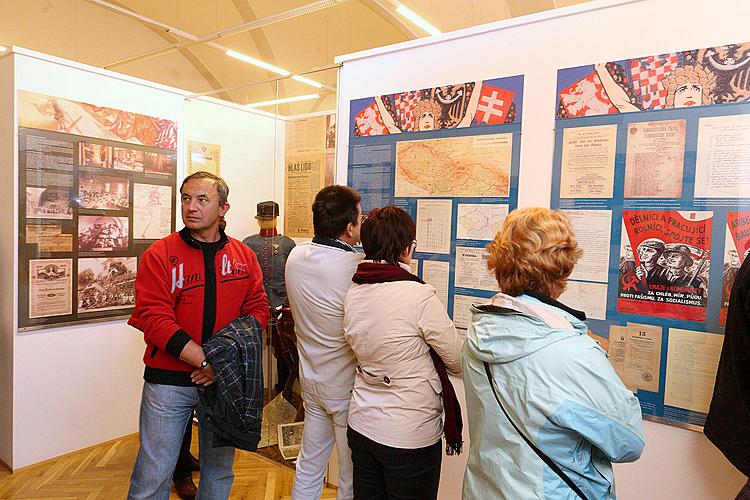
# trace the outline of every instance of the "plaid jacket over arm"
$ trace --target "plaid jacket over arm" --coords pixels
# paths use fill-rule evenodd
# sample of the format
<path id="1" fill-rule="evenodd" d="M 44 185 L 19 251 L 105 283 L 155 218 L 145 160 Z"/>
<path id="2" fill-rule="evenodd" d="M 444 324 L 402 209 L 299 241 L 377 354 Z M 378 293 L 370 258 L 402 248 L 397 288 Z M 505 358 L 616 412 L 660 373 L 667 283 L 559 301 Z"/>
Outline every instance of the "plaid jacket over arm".
<path id="1" fill-rule="evenodd" d="M 244 316 L 233 321 L 206 341 L 203 346 L 204 352 L 215 373 L 215 384 L 200 389 L 200 401 L 206 410 L 204 425 L 215 434 L 214 446 L 232 446 L 249 451 L 255 451 L 260 438 L 263 406 L 262 339 L 262 330 L 258 321 L 252 316 Z"/>

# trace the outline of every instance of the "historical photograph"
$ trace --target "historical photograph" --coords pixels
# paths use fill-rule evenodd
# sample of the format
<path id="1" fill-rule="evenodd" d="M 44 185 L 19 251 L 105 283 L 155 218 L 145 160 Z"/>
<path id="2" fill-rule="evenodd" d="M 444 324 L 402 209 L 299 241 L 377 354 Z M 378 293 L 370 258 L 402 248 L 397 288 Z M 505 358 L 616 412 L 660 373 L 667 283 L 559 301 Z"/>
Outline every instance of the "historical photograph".
<path id="1" fill-rule="evenodd" d="M 93 175 L 89 173 L 81 173 L 79 177 L 79 190 L 80 204 L 81 208 L 92 209 L 120 210 L 129 208 L 129 183 L 128 178 L 124 177 L 103 175 Z"/>
<path id="2" fill-rule="evenodd" d="M 163 174 L 168 175 L 172 175 L 175 170 L 175 159 L 174 155 L 146 152 L 145 155 L 144 168 L 146 172 Z"/>
<path id="3" fill-rule="evenodd" d="M 84 258 L 78 260 L 78 312 L 82 313 L 134 307 L 135 302 L 135 290 L 134 286 L 137 268 L 137 257 L 116 257 L 114 258 Z"/>
<path id="4" fill-rule="evenodd" d="M 78 220 L 78 247 L 79 251 L 127 251 L 129 244 L 128 238 L 129 228 L 128 217 L 90 216 L 81 215 Z"/>
<path id="5" fill-rule="evenodd" d="M 90 166 L 106 168 L 111 168 L 112 164 L 111 151 L 111 147 L 95 143 L 79 142 L 79 164 L 85 166 Z"/>
<path id="6" fill-rule="evenodd" d="M 70 192 L 69 188 L 61 187 L 52 186 L 48 187 L 26 187 L 26 218 L 59 219 L 72 219 L 72 209 Z"/>
<path id="7" fill-rule="evenodd" d="M 304 422 L 297 422 L 289 424 L 278 424 L 278 444 L 280 452 L 285 460 L 292 460 L 296 459 L 299 453 L 301 445 L 304 426 Z"/>
<path id="8" fill-rule="evenodd" d="M 113 147 L 113 167 L 116 169 L 142 172 L 144 168 L 144 163 L 145 155 L 143 151 L 139 150 L 125 148 Z"/>

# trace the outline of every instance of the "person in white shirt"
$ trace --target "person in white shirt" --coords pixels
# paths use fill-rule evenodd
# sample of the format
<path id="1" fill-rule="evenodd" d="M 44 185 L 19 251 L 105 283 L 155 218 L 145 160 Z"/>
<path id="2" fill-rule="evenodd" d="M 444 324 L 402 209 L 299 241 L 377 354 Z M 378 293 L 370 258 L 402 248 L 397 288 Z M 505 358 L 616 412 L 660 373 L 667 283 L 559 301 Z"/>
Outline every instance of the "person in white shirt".
<path id="1" fill-rule="evenodd" d="M 344 333 L 357 359 L 357 370 L 348 417 L 348 442 L 352 451 L 354 494 L 357 499 L 413 498 L 428 499 L 437 498 L 442 456 L 443 412 L 445 406 L 446 454 L 459 453 L 461 448 L 460 410 L 445 369 L 455 374 L 461 374 L 461 341 L 433 287 L 409 272 L 409 263 L 416 244 L 414 222 L 405 210 L 392 206 L 370 211 L 362 224 L 362 241 L 366 260 L 358 266 L 344 304 Z"/>
<path id="2" fill-rule="evenodd" d="M 350 187 L 334 185 L 323 188 L 316 196 L 312 208 L 315 235 L 311 243 L 296 246 L 289 255 L 285 271 L 287 292 L 295 324 L 299 357 L 299 373 L 305 410 L 304 430 L 292 493 L 291 500 L 308 500 L 320 498 L 326 469 L 334 443 L 337 447 L 339 468 L 338 500 L 353 499 L 351 454 L 347 443 L 347 416 L 356 367 L 354 356 L 343 335 L 344 297 L 352 282 L 352 275 L 364 256 L 356 252 L 353 246 L 359 242 L 361 214 L 360 195 Z"/>

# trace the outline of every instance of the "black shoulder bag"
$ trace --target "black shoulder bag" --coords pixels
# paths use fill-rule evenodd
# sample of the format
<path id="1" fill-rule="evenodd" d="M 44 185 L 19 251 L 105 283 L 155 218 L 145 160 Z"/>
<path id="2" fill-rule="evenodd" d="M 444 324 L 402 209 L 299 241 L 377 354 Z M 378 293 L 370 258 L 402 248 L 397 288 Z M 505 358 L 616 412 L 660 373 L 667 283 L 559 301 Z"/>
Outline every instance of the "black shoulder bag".
<path id="1" fill-rule="evenodd" d="M 487 362 L 484 362 L 485 371 L 494 396 L 503 413 L 514 428 L 545 464 L 553 470 L 577 495 L 581 500 L 588 500 L 586 496 L 576 484 L 561 470 L 559 466 L 536 446 L 530 440 L 516 425 L 504 408 L 495 387 L 491 372 L 491 368 Z"/>

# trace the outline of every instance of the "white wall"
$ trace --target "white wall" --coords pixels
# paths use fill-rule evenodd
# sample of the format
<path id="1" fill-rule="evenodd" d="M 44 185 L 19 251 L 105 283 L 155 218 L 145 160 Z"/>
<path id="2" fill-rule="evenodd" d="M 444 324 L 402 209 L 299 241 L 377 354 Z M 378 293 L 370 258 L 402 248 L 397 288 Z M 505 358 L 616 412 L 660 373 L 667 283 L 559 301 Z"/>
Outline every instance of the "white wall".
<path id="1" fill-rule="evenodd" d="M 15 333 L 13 353 L 13 433 L 11 465 L 14 469 L 137 431 L 138 414 L 143 368 L 142 358 L 144 346 L 141 334 L 120 321 Z M 102 105 L 182 122 L 183 96 L 162 88 L 64 61 L 22 51 L 15 55 L 15 88 Z M 17 177 L 14 169 L 2 169 L 3 185 L 12 184 Z M 11 226 L 14 237 L 7 240 L 17 247 L 16 222 Z M 8 352 L 2 352 L 5 362 Z"/>
<path id="2" fill-rule="evenodd" d="M 747 27 L 750 5 L 746 0 L 719 0 L 706 4 L 681 0 L 602 0 L 583 5 L 472 28 L 453 33 L 337 58 L 343 65 L 340 70 L 338 122 L 337 181 L 345 184 L 347 173 L 349 101 L 353 99 L 444 84 L 524 74 L 525 80 L 521 149 L 519 206 L 549 206 L 556 106 L 556 69 L 597 62 L 747 41 L 750 37 Z M 645 421 L 647 437 L 646 450 L 639 463 L 615 467 L 620 498 L 728 498 L 742 485 L 742 477 L 708 442 L 702 434 Z M 441 481 L 441 498 L 458 498 L 465 459 L 464 455 L 458 458 L 445 458 Z"/>
<path id="3" fill-rule="evenodd" d="M 13 90 L 13 57 L 9 53 L 0 59 L 0 180 L 0 213 L 5 214 L 6 221 L 13 221 L 0 239 L 0 457 L 1 461 L 10 466 L 12 461 L 13 431 L 12 407 L 13 387 L 13 362 L 12 358 L 14 334 L 15 253 L 16 246 L 14 237 L 17 207 L 15 194 L 17 190 L 14 180 L 14 159 L 15 149 Z"/>
<path id="4" fill-rule="evenodd" d="M 230 209 L 226 217 L 228 234 L 241 240 L 249 235 L 257 233 L 259 229 L 255 218 L 257 202 L 275 199 L 283 211 L 284 165 L 283 159 L 285 122 L 268 115 L 261 114 L 206 98 L 201 100 L 193 99 L 186 101 L 186 139 L 221 145 L 221 175 L 228 183 L 230 190 Z M 283 223 L 283 212 L 278 220 L 280 227 Z"/>

